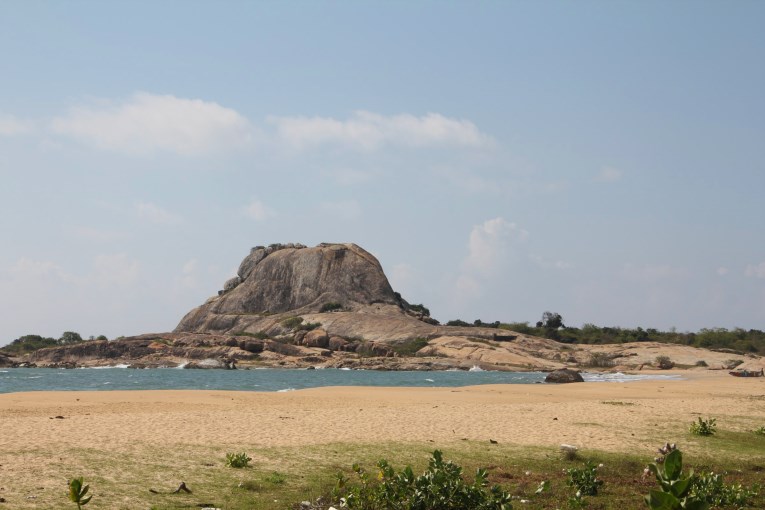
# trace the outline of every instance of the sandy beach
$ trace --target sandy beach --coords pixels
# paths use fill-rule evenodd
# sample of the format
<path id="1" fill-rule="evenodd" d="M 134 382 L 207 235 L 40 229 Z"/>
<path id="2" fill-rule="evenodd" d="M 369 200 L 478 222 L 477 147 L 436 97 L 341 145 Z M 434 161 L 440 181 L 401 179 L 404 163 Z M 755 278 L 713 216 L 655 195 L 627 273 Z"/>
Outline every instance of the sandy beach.
<path id="1" fill-rule="evenodd" d="M 207 449 L 219 451 L 332 444 L 425 443 L 443 447 L 465 440 L 513 445 L 556 448 L 563 442 L 588 450 L 650 453 L 660 442 L 682 440 L 686 452 L 703 449 L 687 433 L 689 423 L 700 417 L 716 417 L 719 429 L 745 432 L 765 425 L 765 379 L 739 379 L 718 371 L 683 371 L 684 380 L 655 380 L 620 383 L 498 385 L 457 388 L 381 388 L 337 387 L 273 393 L 206 391 L 130 391 L 17 393 L 0 395 L 0 497 L 14 490 L 30 493 L 38 486 L 60 486 L 73 469 L 89 470 L 87 461 L 69 460 L 68 452 L 88 451 L 90 455 L 138 459 L 151 457 L 155 451 L 189 451 Z M 46 508 L 30 503 L 29 508 Z"/>
<path id="2" fill-rule="evenodd" d="M 611 451 L 628 451 L 652 446 L 661 435 L 683 427 L 698 416 L 716 416 L 720 425 L 733 430 L 748 430 L 765 424 L 765 379 L 738 379 L 721 372 L 686 372 L 683 380 L 658 380 L 623 383 L 593 383 L 566 385 L 498 385 L 457 388 L 379 388 L 335 387 L 276 393 L 205 391 L 130 391 L 17 393 L 0 395 L 0 451 L 19 449 L 19 438 L 34 438 L 36 448 L 75 446 L 86 432 L 90 447 L 118 451 L 131 451 L 138 445 L 239 445 L 287 446 L 350 442 L 489 440 L 526 445 L 556 445 L 562 442 Z"/>

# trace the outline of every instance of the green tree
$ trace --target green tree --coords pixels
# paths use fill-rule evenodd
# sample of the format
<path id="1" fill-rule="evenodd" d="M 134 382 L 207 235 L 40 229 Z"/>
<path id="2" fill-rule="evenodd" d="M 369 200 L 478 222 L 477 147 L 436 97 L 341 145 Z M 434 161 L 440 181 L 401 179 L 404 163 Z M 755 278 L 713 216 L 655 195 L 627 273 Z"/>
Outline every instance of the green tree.
<path id="1" fill-rule="evenodd" d="M 58 341 L 59 344 L 64 345 L 79 343 L 83 341 L 83 340 L 79 333 L 70 331 L 66 331 L 61 336 Z"/>

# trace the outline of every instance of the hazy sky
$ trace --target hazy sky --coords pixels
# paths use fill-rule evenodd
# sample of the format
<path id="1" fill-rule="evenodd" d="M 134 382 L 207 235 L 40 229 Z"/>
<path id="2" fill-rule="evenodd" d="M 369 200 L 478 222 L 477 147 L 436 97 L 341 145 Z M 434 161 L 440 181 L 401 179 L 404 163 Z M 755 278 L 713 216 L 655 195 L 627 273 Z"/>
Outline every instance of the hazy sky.
<path id="1" fill-rule="evenodd" d="M 696 330 L 705 327 L 765 327 L 765 2 L 170 2 L 49 2 L 10 0 L 0 7 L 0 345 L 28 332 L 58 337 L 65 330 L 108 337 L 171 330 L 188 310 L 215 294 L 252 246 L 280 242 L 355 242 L 377 256 L 393 285 L 409 302 L 424 303 L 439 320 L 536 321 L 546 309 L 561 313 L 568 325 L 596 324 Z"/>

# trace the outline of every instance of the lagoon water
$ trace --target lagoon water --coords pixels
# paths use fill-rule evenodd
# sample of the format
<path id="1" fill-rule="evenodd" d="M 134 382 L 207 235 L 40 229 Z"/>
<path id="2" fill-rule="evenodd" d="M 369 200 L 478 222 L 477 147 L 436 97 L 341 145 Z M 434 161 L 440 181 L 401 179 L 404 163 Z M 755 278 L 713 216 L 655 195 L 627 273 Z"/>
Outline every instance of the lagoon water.
<path id="1" fill-rule="evenodd" d="M 302 369 L 208 370 L 158 369 L 130 369 L 119 367 L 105 368 L 73 369 L 42 369 L 32 368 L 0 369 L 0 393 L 31 391 L 155 390 L 183 390 L 288 391 L 307 388 L 330 386 L 433 387 L 453 387 L 488 384 L 530 384 L 543 382 L 546 374 L 541 372 L 460 371 L 380 371 L 329 369 L 308 370 Z M 679 376 L 582 373 L 587 382 L 625 382 L 644 379 L 679 379 Z"/>

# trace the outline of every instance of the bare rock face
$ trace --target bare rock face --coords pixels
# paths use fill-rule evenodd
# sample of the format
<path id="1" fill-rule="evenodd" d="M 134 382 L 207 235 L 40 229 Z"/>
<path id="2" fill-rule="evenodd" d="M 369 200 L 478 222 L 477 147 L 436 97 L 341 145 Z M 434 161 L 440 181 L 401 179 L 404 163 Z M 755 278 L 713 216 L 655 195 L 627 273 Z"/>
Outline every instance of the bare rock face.
<path id="1" fill-rule="evenodd" d="M 393 291 L 377 259 L 355 244 L 331 244 L 323 243 L 311 249 L 299 244 L 256 246 L 240 265 L 237 276 L 227 281 L 217 297 L 212 298 L 186 315 L 176 328 L 175 332 L 222 332 L 234 330 L 241 325 L 241 316 L 278 314 L 289 312 L 300 314 L 320 312 L 325 305 L 340 305 L 344 311 L 356 311 L 374 304 L 383 304 L 400 306 L 401 300 Z"/>

